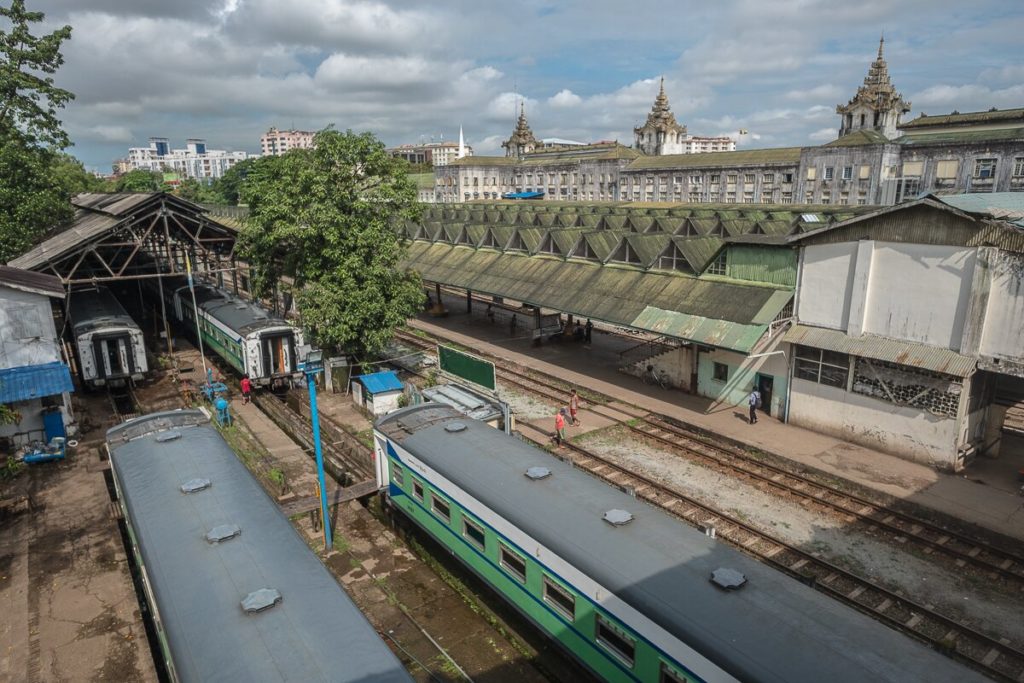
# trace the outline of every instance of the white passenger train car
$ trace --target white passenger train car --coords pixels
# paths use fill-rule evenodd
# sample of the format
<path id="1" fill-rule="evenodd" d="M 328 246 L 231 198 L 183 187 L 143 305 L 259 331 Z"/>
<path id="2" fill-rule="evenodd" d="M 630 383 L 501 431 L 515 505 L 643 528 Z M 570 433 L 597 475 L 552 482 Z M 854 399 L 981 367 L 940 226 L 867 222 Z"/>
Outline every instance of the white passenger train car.
<path id="1" fill-rule="evenodd" d="M 148 367 L 142 331 L 106 286 L 95 288 L 72 290 L 69 300 L 68 311 L 74 344 L 78 358 L 79 372 L 83 384 L 88 387 L 118 387 L 142 380 L 148 371 Z"/>

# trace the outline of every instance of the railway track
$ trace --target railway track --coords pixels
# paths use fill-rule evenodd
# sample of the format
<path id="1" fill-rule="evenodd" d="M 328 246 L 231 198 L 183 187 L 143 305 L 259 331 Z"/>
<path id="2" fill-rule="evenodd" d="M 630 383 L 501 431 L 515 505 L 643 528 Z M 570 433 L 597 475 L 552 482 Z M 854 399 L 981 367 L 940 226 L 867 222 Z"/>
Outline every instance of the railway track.
<path id="1" fill-rule="evenodd" d="M 625 427 L 638 437 L 651 440 L 686 458 L 770 488 L 778 493 L 808 502 L 850 521 L 856 521 L 872 529 L 880 529 L 893 535 L 898 543 L 911 542 L 921 547 L 926 554 L 944 556 L 957 567 L 971 566 L 992 578 L 1000 578 L 1024 592 L 1024 556 L 912 515 L 894 510 L 851 492 L 844 491 L 793 471 L 756 459 L 741 449 L 713 443 L 696 431 L 673 423 L 669 418 L 638 410 L 634 412 L 619 402 L 613 410 L 595 401 L 589 409 Z M 502 382 L 559 403 L 566 402 L 565 385 L 528 375 L 496 359 L 496 367 L 502 367 Z M 401 338 L 422 348 L 430 344 L 414 335 L 403 334 Z M 615 413 L 630 416 L 625 421 Z M 606 403 L 612 399 L 601 397 Z"/>
<path id="2" fill-rule="evenodd" d="M 998 680 L 1024 682 L 1024 651 L 944 615 L 873 582 L 757 529 L 736 518 L 707 506 L 670 487 L 628 470 L 612 461 L 575 444 L 567 443 L 553 453 L 637 498 L 656 506 L 704 530 L 714 530 L 715 535 L 741 550 L 817 589 L 900 630 L 927 642 L 937 649 L 978 669 Z"/>
<path id="3" fill-rule="evenodd" d="M 330 418 L 322 413 L 319 416 L 321 428 L 321 443 L 324 460 L 324 468 L 342 487 L 373 478 L 372 451 L 349 434 Z M 265 392 L 254 392 L 252 401 L 275 423 L 300 444 L 310 457 L 314 457 L 314 442 L 311 422 L 302 414 L 287 405 L 287 400 L 283 401 Z"/>
<path id="4" fill-rule="evenodd" d="M 138 417 L 140 415 L 139 408 L 139 404 L 131 387 L 126 386 L 121 388 L 107 388 L 107 395 L 116 424 Z"/>

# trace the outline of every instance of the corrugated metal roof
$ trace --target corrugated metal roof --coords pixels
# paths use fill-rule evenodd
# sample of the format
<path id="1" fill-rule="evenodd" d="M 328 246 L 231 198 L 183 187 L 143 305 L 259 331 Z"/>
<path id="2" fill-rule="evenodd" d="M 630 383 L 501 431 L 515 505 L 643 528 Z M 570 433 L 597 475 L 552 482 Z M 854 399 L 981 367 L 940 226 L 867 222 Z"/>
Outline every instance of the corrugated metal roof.
<path id="1" fill-rule="evenodd" d="M 23 401 L 70 392 L 74 390 L 68 366 L 56 361 L 47 364 L 0 369 L 0 403 Z"/>
<path id="2" fill-rule="evenodd" d="M 977 363 L 976 359 L 961 355 L 951 350 L 873 335 L 864 335 L 860 337 L 852 337 L 840 331 L 795 324 L 785 335 L 784 341 L 912 367 L 920 368 L 965 378 L 973 373 Z"/>
<path id="3" fill-rule="evenodd" d="M 60 278 L 55 276 L 9 266 L 0 265 L 0 285 L 23 291 L 31 292 L 57 298 L 63 298 L 65 294 Z"/>
<path id="4" fill-rule="evenodd" d="M 925 114 L 898 126 L 899 129 L 916 129 L 934 126 L 962 125 L 976 123 L 988 123 L 1002 121 L 1024 120 L 1024 108 L 1016 108 L 1014 109 L 993 110 L 978 112 L 954 113 L 943 115 L 929 116 Z"/>
<path id="5" fill-rule="evenodd" d="M 748 353 L 765 332 L 767 325 L 748 325 L 670 311 L 648 306 L 630 323 L 632 327 L 712 346 Z"/>
<path id="6" fill-rule="evenodd" d="M 779 311 L 792 296 L 792 289 L 717 280 L 707 280 L 686 275 L 644 271 L 622 267 L 608 267 L 585 261 L 517 255 L 436 244 L 414 243 L 410 247 L 404 266 L 419 272 L 425 280 L 504 297 L 615 324 L 631 325 L 647 306 L 688 315 L 749 325 L 766 325 L 774 316 L 769 310 Z"/>
<path id="7" fill-rule="evenodd" d="M 403 385 L 394 371 L 382 371 L 374 373 L 368 374 L 354 378 L 361 383 L 371 394 L 375 394 L 390 391 L 402 391 Z"/>
<path id="8" fill-rule="evenodd" d="M 1014 219 L 1024 217 L 1024 192 L 995 192 L 991 193 L 968 193 L 952 195 L 934 195 L 932 198 L 965 212 L 973 214 L 982 214 L 995 218 Z"/>

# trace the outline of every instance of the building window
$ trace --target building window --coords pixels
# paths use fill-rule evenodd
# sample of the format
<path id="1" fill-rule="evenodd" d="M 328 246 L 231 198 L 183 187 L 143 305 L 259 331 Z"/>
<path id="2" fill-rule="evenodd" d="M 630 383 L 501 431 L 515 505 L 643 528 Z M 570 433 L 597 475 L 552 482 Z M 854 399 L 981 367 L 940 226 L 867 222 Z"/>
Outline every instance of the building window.
<path id="1" fill-rule="evenodd" d="M 434 494 L 432 494 L 431 507 L 434 513 L 436 514 L 447 522 L 450 522 L 451 517 L 450 512 L 450 507 L 446 501 Z"/>
<path id="2" fill-rule="evenodd" d="M 824 180 L 828 181 L 833 180 L 834 176 L 834 167 L 825 167 L 824 172 Z"/>
<path id="3" fill-rule="evenodd" d="M 806 174 L 806 180 L 812 181 L 816 179 L 816 167 L 808 167 Z"/>
<path id="4" fill-rule="evenodd" d="M 724 383 L 728 381 L 728 365 L 718 362 L 713 362 L 713 380 Z"/>
<path id="5" fill-rule="evenodd" d="M 708 274 L 726 276 L 727 268 L 727 253 L 724 249 L 713 262 L 708 266 L 707 271 Z"/>
<path id="6" fill-rule="evenodd" d="M 792 173 L 784 173 L 783 176 L 783 183 L 792 183 L 794 174 Z"/>
<path id="7" fill-rule="evenodd" d="M 718 174 L 713 174 L 711 175 L 710 176 L 710 183 L 714 184 L 720 182 L 720 175 Z"/>
<path id="8" fill-rule="evenodd" d="M 484 551 L 486 539 L 484 531 L 480 526 L 468 519 L 463 518 L 463 536 L 479 549 Z"/>
<path id="9" fill-rule="evenodd" d="M 797 345 L 795 357 L 795 376 L 802 379 L 826 385 L 846 389 L 849 371 L 850 357 L 846 354 L 820 349 Z"/>
<path id="10" fill-rule="evenodd" d="M 500 565 L 522 583 L 526 583 L 526 573 L 527 569 L 526 562 L 519 554 L 512 551 L 502 544 L 500 544 Z"/>
<path id="11" fill-rule="evenodd" d="M 736 184 L 737 180 L 737 174 L 729 174 L 727 177 L 727 184 L 734 185 Z"/>
<path id="12" fill-rule="evenodd" d="M 764 173 L 762 179 L 763 183 L 768 184 L 774 182 L 774 173 Z"/>
<path id="13" fill-rule="evenodd" d="M 847 166 L 842 168 L 842 180 L 851 180 L 853 177 L 853 166 Z"/>
<path id="14" fill-rule="evenodd" d="M 621 632 L 616 626 L 599 614 L 596 617 L 596 638 L 599 643 L 615 655 L 632 669 L 635 657 L 635 640 Z"/>
<path id="15" fill-rule="evenodd" d="M 753 184 L 755 181 L 755 175 L 751 173 L 744 175 L 744 183 L 747 184 Z"/>
<path id="16" fill-rule="evenodd" d="M 543 597 L 545 601 L 566 618 L 570 620 L 574 620 L 575 602 L 574 596 L 547 576 L 543 576 Z"/>
<path id="17" fill-rule="evenodd" d="M 972 177 L 980 179 L 990 179 L 995 176 L 997 160 L 993 158 L 987 158 L 983 159 L 977 159 L 975 162 L 974 173 Z"/>
<path id="18" fill-rule="evenodd" d="M 785 204 L 791 204 L 793 201 L 793 192 L 783 192 L 781 195 L 781 199 L 780 203 Z"/>
<path id="19" fill-rule="evenodd" d="M 937 180 L 949 180 L 957 178 L 959 160 L 953 159 L 951 160 L 941 160 L 936 163 L 936 171 L 935 175 Z"/>
<path id="20" fill-rule="evenodd" d="M 1017 178 L 1024 177 L 1024 157 L 1018 157 L 1014 159 L 1014 165 L 1013 170 L 1012 177 Z"/>

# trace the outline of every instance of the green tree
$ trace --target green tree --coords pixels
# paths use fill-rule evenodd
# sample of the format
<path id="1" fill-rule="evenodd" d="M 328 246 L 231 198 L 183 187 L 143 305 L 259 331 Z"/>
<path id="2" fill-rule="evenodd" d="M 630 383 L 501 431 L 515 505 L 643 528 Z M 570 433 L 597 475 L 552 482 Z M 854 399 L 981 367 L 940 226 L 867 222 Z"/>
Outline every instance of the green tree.
<path id="1" fill-rule="evenodd" d="M 70 197 L 87 192 L 101 192 L 106 191 L 106 181 L 87 171 L 79 160 L 70 154 L 60 153 L 54 156 L 51 171 L 57 184 L 62 187 L 66 196 Z"/>
<path id="2" fill-rule="evenodd" d="M 140 169 L 136 169 L 124 174 L 117 179 L 115 186 L 116 192 L 154 192 L 164 190 L 163 174 L 159 172 Z"/>
<path id="3" fill-rule="evenodd" d="M 0 6 L 0 149 L 0 263 L 8 261 L 31 247 L 44 232 L 72 217 L 72 209 L 67 200 L 77 183 L 71 180 L 72 172 L 66 168 L 55 171 L 65 160 L 54 151 L 68 146 L 69 140 L 57 117 L 57 111 L 74 97 L 71 93 L 55 86 L 51 77 L 63 62 L 60 50 L 61 43 L 70 37 L 71 28 L 66 26 L 46 35 L 33 36 L 30 25 L 44 20 L 43 13 L 26 11 L 24 0 L 12 0 L 9 6 Z"/>
<path id="4" fill-rule="evenodd" d="M 249 174 L 260 159 L 246 159 L 229 168 L 222 176 L 213 183 L 211 202 L 232 205 L 238 205 L 240 194 Z"/>
<path id="5" fill-rule="evenodd" d="M 51 75 L 64 63 L 59 47 L 71 34 L 71 26 L 65 26 L 44 36 L 33 36 L 29 25 L 43 21 L 44 13 L 26 11 L 24 0 L 12 0 L 9 7 L 0 7 L 0 16 L 10 22 L 9 30 L 0 30 L 0 128 L 12 128 L 21 132 L 29 142 L 45 144 L 60 149 L 68 146 L 70 142 L 57 117 L 57 110 L 64 107 L 75 95 L 55 86 Z"/>
<path id="6" fill-rule="evenodd" d="M 264 293 L 283 275 L 293 278 L 296 300 L 304 323 L 318 346 L 340 348 L 362 359 L 383 347 L 397 327 L 420 308 L 424 299 L 419 276 L 399 269 L 405 248 L 393 226 L 397 221 L 417 218 L 416 187 L 405 174 L 405 163 L 387 156 L 384 145 L 371 134 L 342 133 L 330 128 L 317 133 L 314 147 L 260 160 L 251 168 L 241 196 L 251 209 L 241 237 L 242 252 L 256 271 L 255 286 Z"/>
<path id="7" fill-rule="evenodd" d="M 0 129 L 0 263 L 5 263 L 28 250 L 48 230 L 69 220 L 74 215 L 69 200 L 70 194 L 53 171 L 56 154 L 49 149 L 30 144 L 17 131 Z"/>

